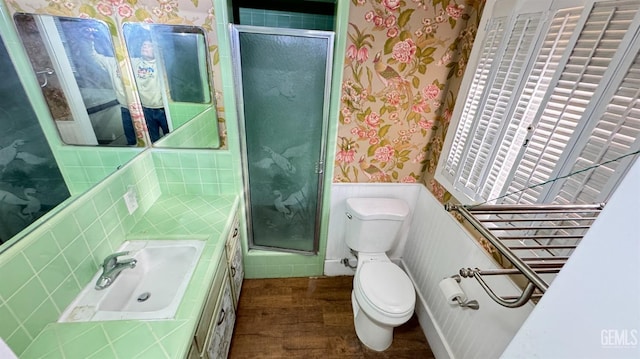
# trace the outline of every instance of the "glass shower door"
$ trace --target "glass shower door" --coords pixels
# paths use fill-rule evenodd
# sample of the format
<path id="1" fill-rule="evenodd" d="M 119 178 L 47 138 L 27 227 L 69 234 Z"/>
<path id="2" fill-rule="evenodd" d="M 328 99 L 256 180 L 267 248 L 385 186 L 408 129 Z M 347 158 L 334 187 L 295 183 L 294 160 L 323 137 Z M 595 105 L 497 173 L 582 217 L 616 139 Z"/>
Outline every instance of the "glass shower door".
<path id="1" fill-rule="evenodd" d="M 235 72 L 240 124 L 243 140 L 244 177 L 247 202 L 250 243 L 253 248 L 274 248 L 286 251 L 315 253 L 318 249 L 320 201 L 322 190 L 322 177 L 329 96 L 333 33 L 329 32 L 244 26 L 233 26 Z"/>

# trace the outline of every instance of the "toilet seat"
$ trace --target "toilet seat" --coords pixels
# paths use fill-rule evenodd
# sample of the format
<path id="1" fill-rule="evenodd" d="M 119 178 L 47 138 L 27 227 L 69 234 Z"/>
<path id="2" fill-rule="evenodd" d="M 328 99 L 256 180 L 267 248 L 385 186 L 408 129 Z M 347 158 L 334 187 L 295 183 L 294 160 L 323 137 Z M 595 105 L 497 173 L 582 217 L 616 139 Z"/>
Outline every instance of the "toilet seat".
<path id="1" fill-rule="evenodd" d="M 391 262 L 371 261 L 373 262 L 363 262 L 357 274 L 356 289 L 359 299 L 364 300 L 372 307 L 384 315 L 390 317 L 403 317 L 413 312 L 415 304 L 415 291 L 412 283 L 404 271 Z"/>

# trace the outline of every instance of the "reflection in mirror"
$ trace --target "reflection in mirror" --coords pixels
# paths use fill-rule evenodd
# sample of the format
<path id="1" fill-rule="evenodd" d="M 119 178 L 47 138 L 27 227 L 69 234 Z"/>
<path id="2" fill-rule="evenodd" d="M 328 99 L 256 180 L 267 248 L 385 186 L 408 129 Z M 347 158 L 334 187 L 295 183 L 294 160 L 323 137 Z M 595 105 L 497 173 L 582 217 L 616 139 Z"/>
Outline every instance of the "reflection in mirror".
<path id="1" fill-rule="evenodd" d="M 109 30 L 106 24 L 97 20 L 17 13 L 13 16 L 20 36 L 40 84 L 41 88 L 62 140 L 67 144 L 84 145 L 131 146 L 137 143 L 126 100 Z"/>
<path id="2" fill-rule="evenodd" d="M 0 98 L 0 244 L 9 242 L 14 236 L 54 207 L 69 197 L 70 195 L 53 155 L 8 54 L 3 41 L 0 41 L 0 93 L 4 94 Z M 6 248 L 8 244 L 1 246 L 0 251 Z"/>
<path id="3" fill-rule="evenodd" d="M 150 137 L 153 143 L 162 138 L 164 139 L 157 144 L 166 147 L 219 147 L 216 112 L 209 110 L 214 107 L 211 95 L 211 85 L 209 81 L 207 47 L 204 32 L 201 28 L 192 26 L 131 23 L 126 23 L 123 27 L 124 36 L 143 109 Z M 187 137 L 186 132 L 195 132 L 196 126 L 201 134 L 204 129 L 208 140 L 194 143 L 192 135 L 188 140 L 173 141 L 168 139 L 174 135 L 174 131 L 179 130 L 175 135 Z M 203 124 L 193 124 L 193 119 L 201 117 Z M 183 127 L 187 123 L 192 127 L 189 131 Z M 163 137 L 169 133 L 173 135 Z"/>

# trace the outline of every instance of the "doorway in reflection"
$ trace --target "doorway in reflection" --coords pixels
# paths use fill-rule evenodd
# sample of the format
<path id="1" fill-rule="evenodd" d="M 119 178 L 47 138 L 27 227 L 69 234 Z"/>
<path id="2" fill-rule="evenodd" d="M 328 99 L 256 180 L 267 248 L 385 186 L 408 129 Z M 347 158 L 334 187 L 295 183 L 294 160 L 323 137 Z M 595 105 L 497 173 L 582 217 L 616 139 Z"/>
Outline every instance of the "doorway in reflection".
<path id="1" fill-rule="evenodd" d="M 0 100 L 0 244 L 4 243 L 47 212 L 70 196 L 69 192 L 46 139 L 28 99 L 3 41 L 0 42 Z"/>

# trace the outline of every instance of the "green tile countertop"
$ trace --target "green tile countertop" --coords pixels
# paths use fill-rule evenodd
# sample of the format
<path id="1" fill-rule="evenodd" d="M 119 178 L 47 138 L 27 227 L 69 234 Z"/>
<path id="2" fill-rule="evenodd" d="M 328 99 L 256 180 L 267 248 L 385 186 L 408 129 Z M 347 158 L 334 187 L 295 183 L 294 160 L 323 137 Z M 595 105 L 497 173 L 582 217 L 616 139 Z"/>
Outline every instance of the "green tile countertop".
<path id="1" fill-rule="evenodd" d="M 182 195 L 178 196 L 161 196 L 136 224 L 131 232 L 127 235 L 127 239 L 199 239 L 206 240 L 206 244 L 175 317 L 167 320 L 124 320 L 69 323 L 50 323 L 36 338 L 20 357 L 23 358 L 63 358 L 67 359 L 110 358 L 118 359 L 147 358 L 157 359 L 166 358 L 184 358 L 187 354 L 215 271 L 220 260 L 225 260 L 224 249 L 225 235 L 231 228 L 234 214 L 239 204 L 239 196 L 199 196 Z"/>

